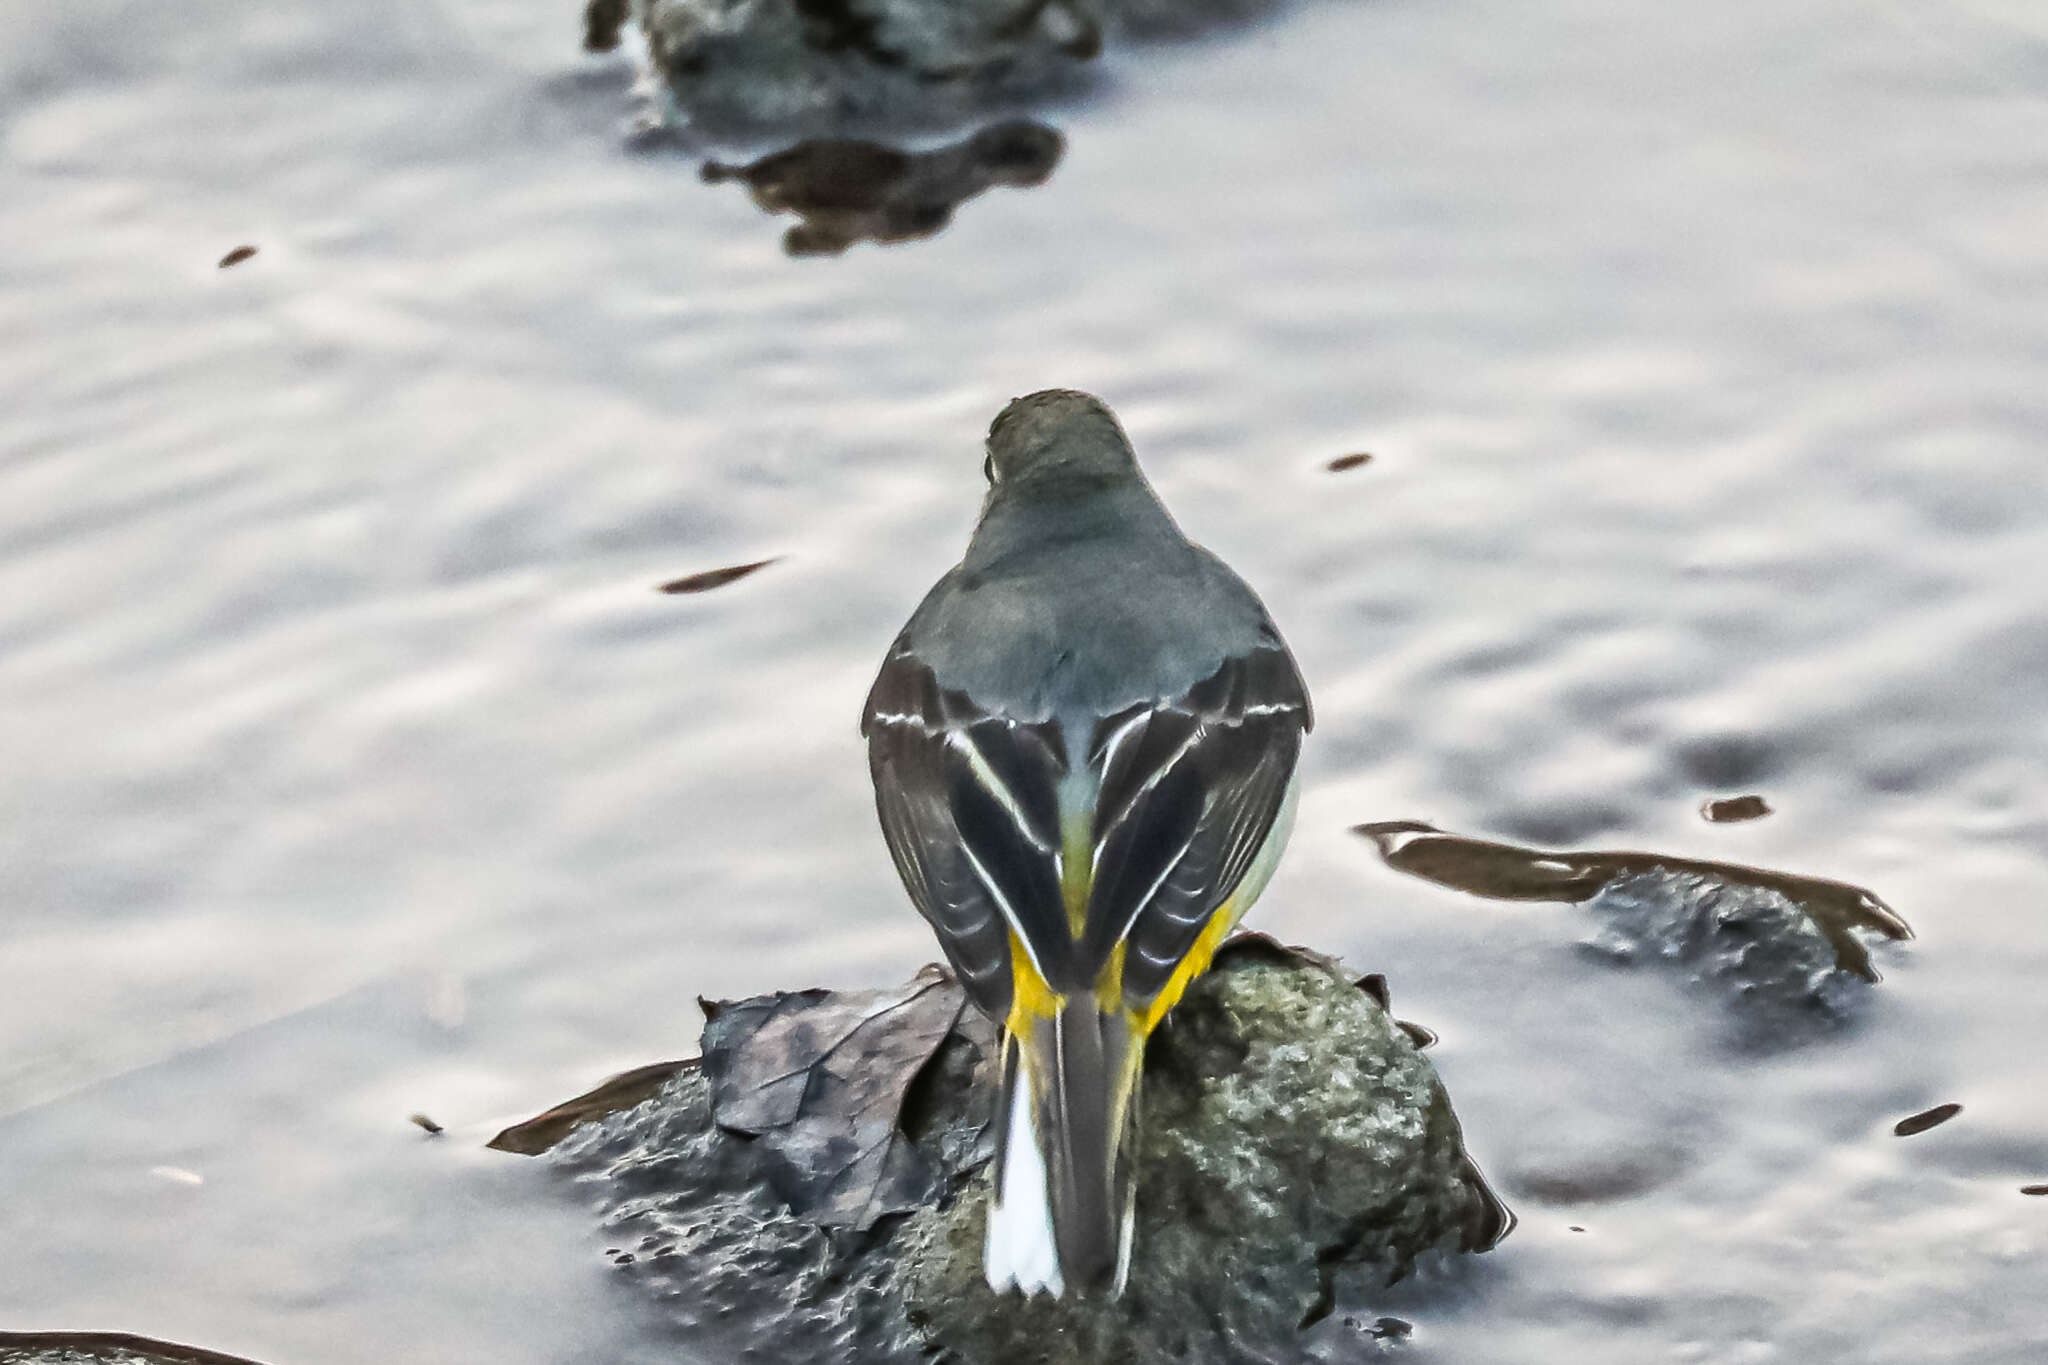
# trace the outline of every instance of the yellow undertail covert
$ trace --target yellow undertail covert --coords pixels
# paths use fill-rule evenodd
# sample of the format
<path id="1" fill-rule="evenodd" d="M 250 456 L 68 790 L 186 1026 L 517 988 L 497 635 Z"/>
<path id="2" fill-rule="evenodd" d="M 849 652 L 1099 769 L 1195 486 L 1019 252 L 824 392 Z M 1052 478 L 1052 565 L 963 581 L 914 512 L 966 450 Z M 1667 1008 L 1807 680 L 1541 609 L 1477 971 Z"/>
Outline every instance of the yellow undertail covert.
<path id="1" fill-rule="evenodd" d="M 1121 993 L 1126 944 L 1119 940 L 1095 983 L 1096 1006 L 1105 1014 L 1124 1008 L 1139 1038 L 1147 1038 L 1179 1000 L 1193 980 L 1208 969 L 1218 948 L 1237 923 L 1242 912 L 1234 895 L 1212 912 L 1199 937 L 1153 1000 L 1134 1008 L 1125 1005 Z M 1031 1020 L 1055 1018 L 1066 1006 L 1068 997 L 1053 990 L 1040 973 L 1020 938 L 1013 931 L 1010 935 L 1012 978 L 1012 1002 L 1004 1027 L 1011 1035 L 1025 1035 Z"/>

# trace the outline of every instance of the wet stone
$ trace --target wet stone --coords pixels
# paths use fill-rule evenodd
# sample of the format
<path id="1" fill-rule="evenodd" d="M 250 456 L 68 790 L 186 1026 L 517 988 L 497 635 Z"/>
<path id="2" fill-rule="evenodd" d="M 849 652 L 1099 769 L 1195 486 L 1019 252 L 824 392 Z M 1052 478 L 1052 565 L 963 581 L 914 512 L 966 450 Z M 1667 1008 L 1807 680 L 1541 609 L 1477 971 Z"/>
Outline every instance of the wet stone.
<path id="1" fill-rule="evenodd" d="M 711 126 L 792 126 L 855 118 L 945 123 L 965 119 L 998 103 L 1058 94 L 1086 83 L 1107 38 L 1181 35 L 1248 20 L 1274 7 L 1275 0 L 636 0 L 648 53 L 683 118 Z M 591 32 L 604 32 L 606 23 L 589 17 Z M 604 21 L 617 7 L 601 5 Z"/>
<path id="2" fill-rule="evenodd" d="M 68 1331 L 32 1332 L 0 1331 L 0 1365 L 257 1365 L 252 1361 L 207 1349 L 123 1333 Z"/>
<path id="3" fill-rule="evenodd" d="M 871 1362 L 947 1359 L 965 1363 L 1156 1362 L 1217 1358 L 1308 1359 L 1300 1330 L 1338 1306 L 1369 1319 L 1373 1292 L 1419 1265 L 1454 1266 L 1456 1252 L 1490 1248 L 1513 1223 L 1468 1160 L 1448 1098 L 1430 1065 L 1376 1000 L 1321 960 L 1256 940 L 1227 946 L 1148 1048 L 1138 1162 L 1137 1224 L 1128 1292 L 1117 1302 L 1019 1298 L 990 1292 L 981 1273 L 996 1058 L 994 1031 L 935 970 L 892 992 L 782 994 L 718 1008 L 707 1029 L 704 1066 L 677 1074 L 653 1100 L 582 1127 L 552 1157 L 594 1201 L 611 1245 L 642 1252 L 619 1270 L 694 1347 L 748 1344 L 777 1358 Z"/>

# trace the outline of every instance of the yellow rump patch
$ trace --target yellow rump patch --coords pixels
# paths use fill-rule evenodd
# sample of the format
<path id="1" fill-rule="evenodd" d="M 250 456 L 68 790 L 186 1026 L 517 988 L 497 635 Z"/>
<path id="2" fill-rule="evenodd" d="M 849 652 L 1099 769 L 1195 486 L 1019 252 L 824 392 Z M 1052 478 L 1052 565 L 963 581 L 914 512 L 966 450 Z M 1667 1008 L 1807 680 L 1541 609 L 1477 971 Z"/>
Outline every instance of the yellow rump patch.
<path id="1" fill-rule="evenodd" d="M 1098 974 L 1095 985 L 1095 994 L 1099 1010 L 1105 1014 L 1113 1014 L 1123 1009 L 1123 973 L 1126 954 L 1126 943 L 1120 939 L 1113 947 L 1102 971 Z"/>
<path id="2" fill-rule="evenodd" d="M 1217 949 L 1235 926 L 1239 917 L 1237 899 L 1234 895 L 1214 911 L 1194 944 L 1157 995 L 1143 1008 L 1142 1015 L 1135 1011 L 1140 1037 L 1148 1036 L 1182 996 L 1190 983 L 1209 968 Z"/>
<path id="3" fill-rule="evenodd" d="M 1027 1025 L 1034 1019 L 1056 1018 L 1064 1007 L 1066 998 L 1052 989 L 1037 970 L 1021 940 L 1013 932 L 1010 936 L 1012 972 L 1012 1001 L 1005 1027 L 1010 1034 L 1024 1036 L 1028 1033 Z"/>

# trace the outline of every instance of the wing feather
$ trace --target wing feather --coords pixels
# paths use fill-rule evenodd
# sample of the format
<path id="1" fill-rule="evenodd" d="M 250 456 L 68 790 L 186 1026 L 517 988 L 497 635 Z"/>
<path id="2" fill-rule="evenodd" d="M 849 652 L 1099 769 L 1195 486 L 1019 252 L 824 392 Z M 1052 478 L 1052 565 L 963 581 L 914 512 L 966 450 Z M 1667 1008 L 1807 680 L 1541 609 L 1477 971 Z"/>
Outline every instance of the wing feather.
<path id="1" fill-rule="evenodd" d="M 1096 719 L 1084 753 L 1092 773 L 1091 864 L 1085 922 L 1079 943 L 1071 939 L 1061 888 L 1061 796 L 1070 750 L 1057 720 L 1023 724 L 990 712 L 959 691 L 944 690 L 909 646 L 899 640 L 877 680 L 863 717 L 881 822 L 900 875 L 978 1006 L 1001 1019 L 1011 996 L 1009 934 L 1017 935 L 1054 991 L 1089 989 L 1119 942 L 1129 942 L 1123 981 L 1127 998 L 1143 1002 L 1161 990 L 1213 914 L 1242 883 L 1281 815 L 1303 735 L 1312 723 L 1307 694 L 1291 658 L 1275 634 L 1267 644 L 1235 656 L 1183 695 Z"/>
<path id="2" fill-rule="evenodd" d="M 1313 721 L 1307 694 L 1290 657 L 1275 637 L 1270 646 L 1236 656 L 1180 698 L 1161 704 L 1113 739 L 1096 808 L 1096 853 L 1085 958 L 1103 961 L 1118 941 L 1128 942 L 1123 984 L 1127 999 L 1147 1001 L 1163 987 L 1217 909 L 1237 890 L 1281 816 L 1303 735 Z"/>
<path id="3" fill-rule="evenodd" d="M 901 879 L 977 1006 L 997 1019 L 1006 1015 L 1012 991 L 1009 937 L 1015 931 L 1044 977 L 1057 985 L 1069 976 L 1073 948 L 1065 934 L 1059 885 L 1057 789 L 1065 751 L 1056 727 L 1015 724 L 981 711 L 961 693 L 941 690 L 928 667 L 899 641 L 878 677 L 863 715 L 880 822 Z"/>

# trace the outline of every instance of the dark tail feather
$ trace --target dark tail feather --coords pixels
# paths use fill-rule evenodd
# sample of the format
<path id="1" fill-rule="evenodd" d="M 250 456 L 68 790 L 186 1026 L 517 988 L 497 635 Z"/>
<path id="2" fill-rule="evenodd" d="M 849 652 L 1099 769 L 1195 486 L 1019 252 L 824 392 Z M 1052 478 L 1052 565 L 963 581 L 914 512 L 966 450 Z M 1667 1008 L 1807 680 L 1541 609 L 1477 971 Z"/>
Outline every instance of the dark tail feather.
<path id="1" fill-rule="evenodd" d="M 991 1211 L 985 1270 L 993 1287 L 1036 1291 L 1121 1294 L 1128 1267 L 1141 1040 L 1125 1014 L 1102 1014 L 1091 1000 L 1081 1000 L 1054 1017 L 1031 1019 L 1027 1034 L 1008 1039 L 996 1201 Z"/>

